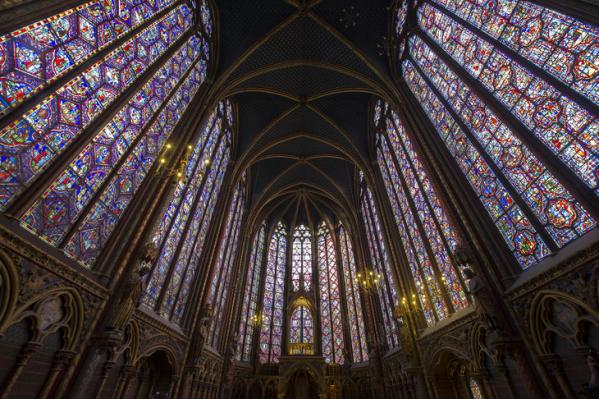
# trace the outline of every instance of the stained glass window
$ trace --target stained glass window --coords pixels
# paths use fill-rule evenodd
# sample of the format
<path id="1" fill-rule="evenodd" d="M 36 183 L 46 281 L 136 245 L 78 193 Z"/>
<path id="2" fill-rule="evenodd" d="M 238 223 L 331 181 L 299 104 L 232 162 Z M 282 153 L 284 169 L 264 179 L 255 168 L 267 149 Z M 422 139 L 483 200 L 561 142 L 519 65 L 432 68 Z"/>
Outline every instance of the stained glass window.
<path id="1" fill-rule="evenodd" d="M 156 61 L 192 26 L 192 12 L 186 5 L 181 5 L 105 56 L 99 61 L 74 77 L 47 97 L 37 96 L 41 101 L 0 131 L 0 155 L 2 163 L 0 207 L 4 208 L 28 187 L 68 147 L 97 119 Z M 173 84 L 182 80 L 185 71 L 196 63 L 202 52 L 202 43 L 198 36 L 181 45 L 175 56 L 167 62 L 181 67 L 173 71 L 173 66 L 162 68 L 148 79 L 145 85 L 133 93 L 129 92 L 127 106 L 105 125 L 103 130 L 95 137 L 95 141 L 102 140 L 105 149 L 128 128 L 135 130 L 128 135 L 133 140 L 155 112 L 157 107 L 166 101 L 173 88 Z M 127 136 L 119 139 L 122 150 L 117 156 L 126 150 Z M 90 150 L 91 142 L 81 150 L 79 157 Z M 160 30 L 171 29 L 171 35 L 160 35 Z M 95 156 L 103 160 L 108 156 L 104 154 Z M 112 134 L 107 137 L 107 129 Z"/>
<path id="2" fill-rule="evenodd" d="M 228 121 L 225 104 L 221 103 L 215 108 L 207 119 L 196 144 L 190 152 L 188 164 L 184 172 L 184 179 L 177 183 L 159 221 L 153 231 L 152 240 L 159 249 L 160 254 L 148 278 L 147 290 L 143 300 L 146 305 L 156 310 L 161 316 L 180 322 L 184 314 L 192 283 L 204 246 L 204 242 L 214 211 L 230 155 L 229 150 L 232 128 Z"/>
<path id="3" fill-rule="evenodd" d="M 274 363 L 278 362 L 281 351 L 283 320 L 284 303 L 285 275 L 287 259 L 287 227 L 281 222 L 279 222 L 271 238 L 267 255 L 266 271 L 263 294 L 262 322 L 259 340 L 259 363 Z"/>
<path id="4" fill-rule="evenodd" d="M 552 75 L 567 85 L 595 102 L 599 104 L 599 56 L 597 52 L 597 44 L 599 40 L 599 31 L 597 27 L 528 1 L 516 0 L 497 0 L 494 7 L 488 7 L 483 3 L 472 1 L 457 2 L 450 0 L 432 0 L 436 3 L 444 7 L 458 18 L 480 30 L 490 39 L 497 40 L 521 57 L 528 60 L 536 66 Z"/>
<path id="5" fill-rule="evenodd" d="M 310 230 L 304 225 L 299 225 L 295 230 L 293 235 L 292 250 L 292 285 L 293 291 L 297 291 L 301 290 L 308 291 L 311 289 L 312 281 L 312 244 Z"/>
<path id="6" fill-rule="evenodd" d="M 255 328 L 255 324 L 261 320 L 261 313 L 258 312 L 258 296 L 262 267 L 263 265 L 266 235 L 266 225 L 263 224 L 256 235 L 251 252 L 243 298 L 243 305 L 241 315 L 238 346 L 236 354 L 237 360 L 246 362 L 251 360 L 252 346 Z"/>
<path id="7" fill-rule="evenodd" d="M 343 324 L 341 307 L 342 308 L 336 251 L 333 237 L 324 220 L 319 227 L 317 235 L 317 250 L 319 275 L 321 319 L 321 338 L 323 355 L 327 363 L 331 362 L 339 364 L 344 364 L 344 347 Z"/>
<path id="8" fill-rule="evenodd" d="M 411 142 L 396 112 L 386 104 L 380 106 L 384 111 L 384 117 L 375 128 L 377 135 L 377 159 L 385 184 L 402 242 L 404 251 L 414 277 L 417 296 L 429 324 L 445 318 L 452 312 L 463 308 L 468 305 L 464 291 L 463 281 L 452 258 L 452 251 L 457 247 L 457 237 L 451 226 L 424 167 Z"/>
<path id="9" fill-rule="evenodd" d="M 470 377 L 469 380 L 469 387 L 472 398 L 473 399 L 483 399 L 482 391 L 479 384 L 478 383 L 474 378 Z"/>
<path id="10" fill-rule="evenodd" d="M 314 344 L 314 329 L 312 313 L 307 306 L 302 305 L 296 307 L 292 312 L 290 318 L 290 343 L 303 344 Z"/>
<path id="11" fill-rule="evenodd" d="M 599 32 L 596 27 L 526 1 L 514 0 L 498 0 L 492 8 L 473 1 L 454 2 L 442 0 L 429 0 L 415 5 L 419 30 L 412 30 L 407 40 L 410 53 L 401 65 L 404 78 L 477 195 L 522 267 L 528 267 L 596 227 L 596 222 L 571 189 L 571 179 L 552 171 L 569 169 L 581 184 L 599 196 L 599 160 L 596 149 L 599 130 L 597 92 L 599 56 L 593 49 Z M 545 162 L 552 162 L 557 168 L 548 168 Z"/>
<path id="12" fill-rule="evenodd" d="M 231 282 L 231 275 L 238 250 L 239 234 L 244 213 L 245 193 L 245 178 L 243 177 L 236 190 L 227 212 L 227 216 L 224 234 L 219 241 L 220 245 L 215 264 L 213 265 L 214 271 L 211 279 L 210 290 L 207 303 L 211 303 L 214 310 L 214 319 L 211 324 L 210 331 L 207 342 L 211 346 L 216 348 L 218 344 L 219 335 L 224 322 L 223 318 L 226 312 L 225 307 Z"/>
<path id="13" fill-rule="evenodd" d="M 347 303 L 349 325 L 349 329 L 351 340 L 351 346 L 353 357 L 353 361 L 357 363 L 367 361 L 368 359 L 368 353 L 366 345 L 366 339 L 364 321 L 364 315 L 362 309 L 362 305 L 359 294 L 359 290 L 356 282 L 357 276 L 356 261 L 350 236 L 342 224 L 338 230 L 338 236 L 340 251 L 340 257 L 343 273 L 343 279 L 345 287 L 345 295 Z"/>
<path id="14" fill-rule="evenodd" d="M 474 78 L 478 80 L 550 150 L 568 167 L 574 172 L 592 189 L 599 193 L 599 156 L 593 148 L 597 145 L 593 140 L 597 138 L 597 118 L 561 92 L 555 87 L 526 68 L 521 63 L 502 52 L 448 15 L 433 6 L 426 4 L 419 9 L 419 25 L 454 59 Z M 597 64 L 595 68 L 599 69 L 599 56 L 595 56 Z M 594 38 L 599 41 L 599 35 Z"/>
<path id="15" fill-rule="evenodd" d="M 121 38 L 138 25 L 153 21 L 158 14 L 172 4 L 175 0 L 153 1 L 104 1 L 98 0 L 88 2 L 7 34 L 0 36 L 0 116 L 11 107 L 16 107 L 23 101 L 86 60 L 105 47 Z M 162 40 L 154 32 L 163 29 L 177 29 L 182 20 L 180 17 L 171 15 L 162 26 L 149 32 L 145 31 L 138 35 L 145 37 L 148 51 L 155 51 L 155 39 Z M 191 15 L 189 9 L 185 15 Z"/>
<path id="16" fill-rule="evenodd" d="M 382 276 L 382 281 L 378 290 L 383 318 L 386 337 L 388 345 L 392 348 L 399 346 L 399 339 L 397 325 L 393 315 L 394 306 L 399 303 L 396 289 L 392 274 L 389 256 L 387 251 L 378 213 L 372 194 L 366 183 L 365 179 L 362 172 L 360 172 L 360 199 L 362 215 L 365 223 L 372 271 Z"/>
<path id="17" fill-rule="evenodd" d="M 206 25 L 211 23 L 207 3 L 186 2 L 181 4 L 171 0 L 91 1 L 0 37 L 0 113 L 6 116 L 0 132 L 0 210 L 8 210 L 20 219 L 21 225 L 87 267 L 93 267 L 116 227 L 154 169 L 159 154 L 163 151 L 183 114 L 205 79 L 210 55 L 210 35 L 205 28 L 193 32 L 194 7 L 206 8 Z M 218 193 L 222 174 L 215 168 L 206 168 L 206 201 L 213 190 Z M 184 306 L 176 299 L 180 294 L 178 285 L 172 296 L 165 298 L 166 312 L 182 313 Z M 187 260 L 175 272 L 172 282 L 177 286 L 179 277 L 186 290 L 189 283 Z M 224 168 L 229 157 L 223 147 L 215 153 L 205 153 Z M 206 229 L 210 214 L 206 220 L 200 215 L 198 228 Z M 195 148 L 201 154 L 204 136 Z M 65 166 L 51 168 L 57 161 Z"/>

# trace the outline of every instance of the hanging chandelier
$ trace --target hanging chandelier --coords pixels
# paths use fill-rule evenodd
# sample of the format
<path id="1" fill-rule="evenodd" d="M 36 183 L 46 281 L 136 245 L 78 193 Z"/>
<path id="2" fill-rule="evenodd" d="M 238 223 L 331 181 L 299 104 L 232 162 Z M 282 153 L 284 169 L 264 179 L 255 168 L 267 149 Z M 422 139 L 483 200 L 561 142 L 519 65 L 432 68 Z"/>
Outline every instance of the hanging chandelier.
<path id="1" fill-rule="evenodd" d="M 263 320 L 263 316 L 261 312 L 257 312 L 250 317 L 250 323 L 255 327 L 257 327 L 261 325 Z"/>
<path id="2" fill-rule="evenodd" d="M 169 163 L 169 159 L 173 145 L 167 142 L 160 154 L 158 165 L 155 171 L 155 175 L 167 178 L 175 177 L 180 183 L 185 184 L 186 182 L 186 175 L 185 171 L 189 163 L 193 148 L 191 145 L 187 145 L 185 153 L 183 157 L 175 167 L 170 168 L 166 165 Z"/>
<path id="3" fill-rule="evenodd" d="M 355 280 L 359 287 L 366 291 L 373 291 L 377 289 L 379 285 L 382 280 L 382 277 L 380 273 L 376 273 L 372 270 L 366 268 L 364 272 L 358 272 Z"/>

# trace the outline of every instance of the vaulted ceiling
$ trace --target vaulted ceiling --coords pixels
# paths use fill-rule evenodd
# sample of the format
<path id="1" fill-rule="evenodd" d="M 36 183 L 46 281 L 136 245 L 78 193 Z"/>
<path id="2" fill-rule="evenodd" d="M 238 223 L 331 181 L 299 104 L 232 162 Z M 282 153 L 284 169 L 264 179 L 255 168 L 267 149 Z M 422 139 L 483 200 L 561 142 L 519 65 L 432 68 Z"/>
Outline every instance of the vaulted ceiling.
<path id="1" fill-rule="evenodd" d="M 223 0 L 217 2 L 220 37 L 219 67 L 213 93 L 219 98 L 233 97 L 238 105 L 239 133 L 237 147 L 237 171 L 249 170 L 252 207 L 261 218 L 271 213 L 285 214 L 290 221 L 296 217 L 307 223 L 308 213 L 324 212 L 343 213 L 352 203 L 356 166 L 363 169 L 369 164 L 368 143 L 369 104 L 373 97 L 395 98 L 385 55 L 378 54 L 389 25 L 389 0 L 321 0 L 269 0 L 251 1 Z"/>

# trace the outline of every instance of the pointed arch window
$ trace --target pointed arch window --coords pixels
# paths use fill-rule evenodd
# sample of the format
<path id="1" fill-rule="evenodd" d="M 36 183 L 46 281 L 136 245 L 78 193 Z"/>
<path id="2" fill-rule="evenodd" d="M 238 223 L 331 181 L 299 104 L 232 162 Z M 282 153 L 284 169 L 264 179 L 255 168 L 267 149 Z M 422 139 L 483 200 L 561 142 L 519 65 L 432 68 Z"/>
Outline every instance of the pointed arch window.
<path id="1" fill-rule="evenodd" d="M 205 28 L 193 29 L 194 2 L 168 1 L 115 2 L 111 1 L 91 1 L 0 37 L 0 112 L 4 117 L 0 127 L 0 209 L 18 217 L 22 226 L 87 267 L 92 267 L 148 176 L 153 171 L 158 155 L 166 144 L 192 99 L 204 82 L 209 58 L 210 36 Z"/>
<path id="2" fill-rule="evenodd" d="M 350 236 L 344 226 L 340 225 L 338 231 L 339 242 L 341 262 L 343 273 L 343 279 L 345 286 L 347 306 L 348 310 L 349 328 L 353 358 L 356 363 L 363 362 L 368 360 L 368 353 L 366 345 L 366 339 L 364 321 L 364 315 L 358 289 L 355 283 L 357 274 L 355 257 L 352 246 Z"/>
<path id="3" fill-rule="evenodd" d="M 310 230 L 304 225 L 300 225 L 295 228 L 293 235 L 292 252 L 292 285 L 293 291 L 300 291 L 298 290 L 310 291 L 312 284 L 312 242 Z"/>
<path id="4" fill-rule="evenodd" d="M 318 228 L 317 237 L 317 250 L 319 275 L 321 319 L 321 338 L 323 355 L 327 363 L 332 362 L 338 364 L 344 364 L 344 343 L 342 308 L 337 260 L 337 256 L 333 237 L 324 220 Z"/>
<path id="5" fill-rule="evenodd" d="M 599 107 L 596 96 L 599 69 L 591 67 L 599 62 L 593 47 L 598 35 L 595 27 L 526 1 L 501 0 L 491 9 L 469 1 L 458 5 L 442 0 L 430 0 L 422 3 L 415 11 L 420 30 L 406 39 L 409 49 L 401 65 L 404 78 L 436 128 L 437 132 L 478 196 L 522 267 L 526 268 L 596 227 L 595 219 L 576 197 L 595 198 L 599 193 L 599 159 L 594 148 L 597 140 Z M 594 201 L 585 200 L 588 207 Z"/>
<path id="6" fill-rule="evenodd" d="M 298 349 L 292 349 L 293 354 L 313 354 L 313 347 L 310 349 L 314 342 L 314 322 L 311 310 L 306 305 L 301 305 L 294 308 L 290 316 L 290 331 L 289 342 Z"/>
<path id="7" fill-rule="evenodd" d="M 226 312 L 226 304 L 228 297 L 231 280 L 231 275 L 238 250 L 238 243 L 245 207 L 245 176 L 243 176 L 235 191 L 228 210 L 226 222 L 224 226 L 225 230 L 220 242 L 220 246 L 214 267 L 214 273 L 212 277 L 208 299 L 208 303 L 212 304 L 214 311 L 215 318 L 211 324 L 210 333 L 208 337 L 207 343 L 215 348 L 217 347 L 221 329 L 224 322 L 223 318 Z"/>
<path id="8" fill-rule="evenodd" d="M 149 276 L 147 289 L 143 300 L 146 305 L 158 312 L 161 316 L 176 322 L 181 322 L 186 307 L 191 285 L 203 251 L 205 238 L 212 218 L 230 155 L 229 151 L 232 128 L 230 124 L 233 118 L 227 114 L 232 111 L 223 101 L 213 111 L 208 118 L 192 152 L 185 173 L 185 179 L 177 183 L 169 202 L 154 230 L 152 240 L 159 249 L 160 254 Z"/>
<path id="9" fill-rule="evenodd" d="M 259 341 L 259 363 L 274 363 L 278 362 L 281 352 L 285 282 L 285 276 L 287 260 L 287 227 L 282 222 L 278 222 L 270 241 L 267 257 L 262 316 L 262 322 Z"/>
<path id="10" fill-rule="evenodd" d="M 399 340 L 397 324 L 394 318 L 393 311 L 395 305 L 399 303 L 395 285 L 390 267 L 390 261 L 384 239 L 379 216 L 371 191 L 367 186 L 366 181 L 362 172 L 360 172 L 360 200 L 362 216 L 365 222 L 367 238 L 372 266 L 373 271 L 382 276 L 382 282 L 378 290 L 378 294 L 382 310 L 384 326 L 388 345 L 392 348 L 399 347 Z"/>
<path id="11" fill-rule="evenodd" d="M 258 312 L 258 295 L 261 275 L 263 268 L 263 262 L 265 253 L 266 225 L 262 224 L 254 240 L 251 252 L 244 293 L 244 299 L 241 316 L 238 347 L 236 355 L 238 361 L 242 361 L 246 362 L 251 360 L 251 352 L 255 328 L 255 324 L 261 320 L 261 312 Z"/>
<path id="12" fill-rule="evenodd" d="M 448 219 L 422 164 L 396 112 L 385 103 L 379 100 L 375 106 L 380 117 L 379 124 L 375 126 L 376 135 L 377 161 L 383 177 L 401 239 L 403 248 L 414 278 L 417 295 L 426 319 L 429 324 L 445 318 L 451 313 L 467 306 L 464 283 L 453 257 L 453 252 L 457 245 L 457 236 L 449 223 Z"/>

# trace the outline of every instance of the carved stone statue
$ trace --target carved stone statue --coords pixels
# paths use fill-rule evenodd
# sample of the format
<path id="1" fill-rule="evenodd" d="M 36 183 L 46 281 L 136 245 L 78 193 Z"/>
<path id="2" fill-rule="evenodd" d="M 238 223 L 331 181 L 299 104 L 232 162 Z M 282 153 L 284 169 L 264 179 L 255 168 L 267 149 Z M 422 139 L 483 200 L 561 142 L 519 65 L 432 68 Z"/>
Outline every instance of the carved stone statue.
<path id="1" fill-rule="evenodd" d="M 493 292 L 482 279 L 469 268 L 464 268 L 463 273 L 467 280 L 468 289 L 468 293 L 473 296 L 477 314 L 478 314 L 482 321 L 486 323 L 491 330 L 495 330 L 499 328 L 497 316 L 497 306 Z"/>
<path id="2" fill-rule="evenodd" d="M 192 365 L 198 365 L 200 361 L 200 357 L 206 340 L 208 336 L 211 323 L 213 316 L 213 309 L 211 303 L 206 303 L 201 310 L 199 319 L 194 330 L 193 339 L 190 350 L 190 357 Z"/>
<path id="3" fill-rule="evenodd" d="M 229 338 L 227 348 L 226 369 L 226 373 L 223 382 L 229 384 L 234 378 L 235 371 L 234 366 L 234 362 L 237 351 L 238 336 L 238 332 L 233 332 Z"/>
<path id="4" fill-rule="evenodd" d="M 348 351 L 344 346 L 342 349 L 342 356 L 344 360 L 344 364 L 347 365 L 351 365 L 351 361 L 350 354 Z"/>
<path id="5" fill-rule="evenodd" d="M 137 259 L 137 266 L 129 275 L 127 280 L 118 295 L 118 299 L 114 306 L 114 312 L 106 327 L 110 330 L 124 331 L 124 330 L 135 310 L 139 305 L 145 291 L 145 281 L 144 277 L 150 270 L 151 266 L 157 257 L 158 251 L 154 243 L 147 243 L 144 247 L 140 255 Z"/>
<path id="6" fill-rule="evenodd" d="M 235 357 L 237 350 L 238 337 L 238 333 L 234 333 L 229 337 L 228 348 L 228 355 L 231 360 Z"/>

